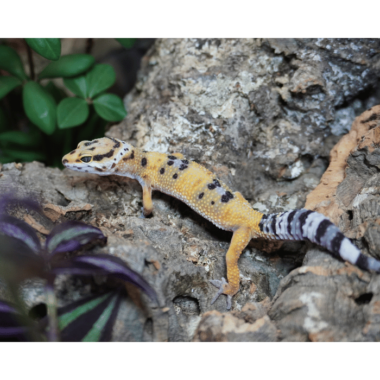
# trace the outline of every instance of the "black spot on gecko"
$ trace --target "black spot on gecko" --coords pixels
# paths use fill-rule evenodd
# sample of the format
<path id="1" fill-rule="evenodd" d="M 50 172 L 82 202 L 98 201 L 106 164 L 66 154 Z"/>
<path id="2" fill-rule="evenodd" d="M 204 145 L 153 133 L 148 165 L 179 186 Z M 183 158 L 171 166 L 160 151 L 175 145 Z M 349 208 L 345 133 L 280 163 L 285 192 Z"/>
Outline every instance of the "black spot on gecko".
<path id="1" fill-rule="evenodd" d="M 144 157 L 143 159 L 142 157 L 141 164 L 143 167 L 147 165 L 147 159 Z"/>
<path id="2" fill-rule="evenodd" d="M 189 163 L 189 161 L 187 160 L 181 160 L 183 164 L 188 165 Z"/>
<path id="3" fill-rule="evenodd" d="M 198 198 L 201 199 L 203 198 L 204 194 L 204 192 L 203 192 L 199 194 Z"/>
<path id="4" fill-rule="evenodd" d="M 167 165 L 168 164 L 170 166 L 174 164 L 174 161 L 168 161 Z"/>
<path id="5" fill-rule="evenodd" d="M 100 172 L 103 172 L 103 170 L 99 168 L 95 167 L 95 171 L 96 170 Z"/>
<path id="6" fill-rule="evenodd" d="M 308 216 L 312 213 L 314 212 L 310 210 L 306 210 L 308 211 L 302 213 L 299 217 L 300 227 L 302 232 L 302 228 L 304 225 Z"/>
<path id="7" fill-rule="evenodd" d="M 112 163 L 114 164 L 110 167 L 113 168 L 116 166 L 116 163 Z"/>
<path id="8" fill-rule="evenodd" d="M 178 178 L 178 174 L 176 172 L 173 176 L 173 179 L 177 179 Z"/>
<path id="9" fill-rule="evenodd" d="M 163 168 L 160 169 L 160 174 L 164 174 L 165 173 L 165 169 Z"/>
<path id="10" fill-rule="evenodd" d="M 315 235 L 315 242 L 319 244 L 321 240 L 322 236 L 323 237 L 327 230 L 332 224 L 328 219 L 324 219 L 319 225 L 317 228 Z"/>
<path id="11" fill-rule="evenodd" d="M 216 203 L 213 201 L 211 201 L 211 205 L 214 205 Z"/>
<path id="12" fill-rule="evenodd" d="M 91 145 L 95 143 L 95 141 L 90 141 L 92 142 L 88 142 L 83 145 L 86 146 L 86 147 Z"/>
<path id="13" fill-rule="evenodd" d="M 233 199 L 233 196 L 231 192 L 230 191 L 226 191 L 226 193 L 221 197 L 221 201 L 224 203 L 226 203 L 231 199 Z"/>
<path id="14" fill-rule="evenodd" d="M 217 187 L 221 187 L 220 182 L 216 179 L 213 180 L 213 181 L 216 186 Z"/>
<path id="15" fill-rule="evenodd" d="M 291 230 L 292 226 L 292 222 L 297 211 L 298 210 L 294 210 L 290 212 L 288 216 L 287 221 L 288 225 L 287 226 L 287 230 L 290 236 L 291 235 L 292 237 Z"/>
<path id="16" fill-rule="evenodd" d="M 65 159 L 61 162 L 64 164 L 68 162 L 68 161 L 69 160 Z"/>
<path id="17" fill-rule="evenodd" d="M 77 151 L 75 150 L 74 150 L 69 153 L 72 154 L 73 154 Z"/>
<path id="18" fill-rule="evenodd" d="M 334 253 L 338 254 L 340 253 L 340 249 L 342 242 L 343 241 L 345 237 L 342 233 L 338 232 L 337 232 L 336 236 L 332 239 L 331 244 L 331 251 Z"/>
<path id="19" fill-rule="evenodd" d="M 128 151 L 129 149 L 128 148 L 124 148 L 124 151 Z"/>
<path id="20" fill-rule="evenodd" d="M 179 171 L 180 169 L 181 171 L 187 169 L 188 167 L 188 166 L 184 164 L 180 164 L 182 165 L 179 167 Z"/>
<path id="21" fill-rule="evenodd" d="M 271 225 L 271 229 L 274 235 L 275 234 L 277 237 L 276 230 L 276 222 L 277 216 L 275 216 L 272 218 Z"/>
<path id="22" fill-rule="evenodd" d="M 209 190 L 212 190 L 216 188 L 216 185 L 213 183 L 207 185 Z"/>
<path id="23" fill-rule="evenodd" d="M 124 156 L 123 161 L 127 161 L 131 159 L 134 159 L 134 149 L 129 157 L 125 157 Z"/>
<path id="24" fill-rule="evenodd" d="M 167 157 L 171 160 L 175 160 L 178 158 L 172 155 L 170 155 Z"/>
<path id="25" fill-rule="evenodd" d="M 91 151 L 95 150 L 95 147 L 93 147 L 91 148 L 87 149 Z"/>
<path id="26" fill-rule="evenodd" d="M 222 194 L 221 201 L 221 202 L 226 203 L 230 200 L 229 199 L 227 195 L 225 193 L 223 196 Z"/>
<path id="27" fill-rule="evenodd" d="M 77 162 L 81 162 L 78 158 L 76 161 Z"/>
<path id="28" fill-rule="evenodd" d="M 115 149 L 119 147 L 120 147 L 120 142 L 119 142 L 115 139 L 110 137 L 106 137 L 108 138 L 114 142 L 116 144 L 112 147 Z"/>
<path id="29" fill-rule="evenodd" d="M 100 161 L 104 158 L 109 158 L 113 156 L 114 152 L 114 150 L 113 149 L 108 152 L 109 153 L 95 155 L 93 158 L 93 161 Z"/>

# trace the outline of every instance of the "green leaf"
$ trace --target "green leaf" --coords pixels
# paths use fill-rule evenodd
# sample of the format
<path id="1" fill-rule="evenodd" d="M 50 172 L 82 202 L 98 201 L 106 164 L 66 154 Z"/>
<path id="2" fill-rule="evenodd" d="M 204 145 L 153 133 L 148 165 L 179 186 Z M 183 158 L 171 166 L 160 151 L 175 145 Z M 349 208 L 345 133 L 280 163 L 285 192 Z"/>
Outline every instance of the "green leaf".
<path id="1" fill-rule="evenodd" d="M 93 100 L 94 107 L 97 113 L 104 119 L 108 121 L 121 121 L 127 114 L 122 99 L 116 95 L 112 94 L 104 94 L 99 96 Z"/>
<path id="2" fill-rule="evenodd" d="M 61 129 L 77 126 L 85 122 L 88 117 L 89 113 L 89 108 L 87 103 L 84 99 L 76 98 L 66 98 L 61 101 L 58 106 L 57 111 L 58 126 Z"/>
<path id="3" fill-rule="evenodd" d="M 116 75 L 113 67 L 107 64 L 98 64 L 93 67 L 93 69 L 86 74 L 86 79 L 88 90 L 88 97 L 93 98 L 97 95 L 110 87 L 114 84 L 116 79 Z"/>
<path id="4" fill-rule="evenodd" d="M 21 85 L 21 81 L 18 79 L 14 77 L 8 76 L 3 76 L 1 77 L 0 78 L 0 99 L 4 97 L 5 95 L 18 86 Z"/>
<path id="5" fill-rule="evenodd" d="M 17 77 L 22 80 L 27 80 L 27 75 L 26 75 L 20 58 L 16 51 L 11 48 L 7 46 L 1 45 L 0 48 L 0 69 L 2 69 Z"/>
<path id="6" fill-rule="evenodd" d="M 137 39 L 135 38 L 115 38 L 115 40 L 119 42 L 122 46 L 128 49 L 129 48 L 133 47 Z"/>
<path id="7" fill-rule="evenodd" d="M 65 78 L 64 81 L 65 86 L 72 92 L 76 95 L 81 97 L 85 99 L 86 97 L 87 99 L 87 92 L 88 94 L 86 78 L 85 76 L 78 76 L 80 77 L 70 78 Z"/>
<path id="8" fill-rule="evenodd" d="M 95 60 L 93 56 L 85 54 L 73 54 L 61 57 L 58 61 L 52 62 L 39 74 L 39 79 L 48 78 L 64 77 L 64 78 L 76 76 L 81 74 L 86 71 L 94 64 Z"/>
<path id="9" fill-rule="evenodd" d="M 23 103 L 26 114 L 30 121 L 36 125 L 44 132 L 50 136 L 54 131 L 56 123 L 56 103 L 53 97 L 40 85 L 35 82 L 28 82 L 23 89 Z"/>
<path id="10" fill-rule="evenodd" d="M 30 132 L 29 133 L 18 131 L 9 131 L 1 133 L 0 134 L 0 139 L 1 143 L 7 142 L 25 146 L 34 146 L 39 144 L 40 140 L 40 135 L 41 134 L 36 131 Z"/>
<path id="11" fill-rule="evenodd" d="M 8 116 L 4 111 L 2 107 L 0 107 L 0 132 L 7 130 L 8 126 L 11 124 Z"/>
<path id="12" fill-rule="evenodd" d="M 8 156 L 0 155 L 0 163 L 4 164 L 14 162 L 14 159 L 13 158 Z"/>
<path id="13" fill-rule="evenodd" d="M 95 138 L 94 135 L 94 130 L 96 130 L 97 124 L 100 121 L 106 122 L 98 116 L 96 112 L 91 112 L 89 119 L 86 122 L 78 131 L 76 137 L 78 141 L 87 140 L 91 140 Z"/>
<path id="14" fill-rule="evenodd" d="M 41 161 L 45 161 L 46 159 L 46 155 L 42 152 L 31 151 L 27 151 L 24 149 L 4 149 L 1 151 L 5 154 L 6 158 L 7 156 L 13 158 L 14 161 L 21 162 Z"/>
<path id="15" fill-rule="evenodd" d="M 59 38 L 25 38 L 27 43 L 32 49 L 45 58 L 56 61 L 60 58 L 61 48 L 61 42 Z"/>
<path id="16" fill-rule="evenodd" d="M 57 104 L 62 100 L 67 97 L 66 93 L 55 85 L 52 81 L 49 81 L 44 87 L 45 90 L 53 97 Z"/>
<path id="17" fill-rule="evenodd" d="M 92 296 L 80 300 L 58 309 L 58 324 L 61 331 L 60 335 L 62 341 L 85 341 L 89 342 L 104 341 L 109 341 L 112 333 L 112 328 L 114 324 L 119 307 L 121 298 L 119 292 L 113 292 L 104 294 Z"/>

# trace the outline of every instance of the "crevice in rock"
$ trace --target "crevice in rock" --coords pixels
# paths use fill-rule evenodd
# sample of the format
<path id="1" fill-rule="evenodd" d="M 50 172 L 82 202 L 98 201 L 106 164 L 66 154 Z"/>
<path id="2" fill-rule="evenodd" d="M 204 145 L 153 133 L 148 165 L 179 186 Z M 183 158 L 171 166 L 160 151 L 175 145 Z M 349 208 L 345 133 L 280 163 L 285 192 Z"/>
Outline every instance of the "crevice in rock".
<path id="1" fill-rule="evenodd" d="M 44 303 L 39 303 L 31 308 L 28 313 L 28 315 L 31 319 L 36 320 L 38 321 L 47 316 L 47 305 Z"/>
<path id="2" fill-rule="evenodd" d="M 373 297 L 373 293 L 369 292 L 370 293 L 365 293 L 356 298 L 355 299 L 355 303 L 358 305 L 362 305 L 369 304 L 371 301 Z"/>
<path id="3" fill-rule="evenodd" d="M 178 296 L 173 299 L 173 304 L 182 311 L 183 314 L 192 315 L 200 315 L 200 310 L 199 301 L 195 298 L 187 296 Z"/>

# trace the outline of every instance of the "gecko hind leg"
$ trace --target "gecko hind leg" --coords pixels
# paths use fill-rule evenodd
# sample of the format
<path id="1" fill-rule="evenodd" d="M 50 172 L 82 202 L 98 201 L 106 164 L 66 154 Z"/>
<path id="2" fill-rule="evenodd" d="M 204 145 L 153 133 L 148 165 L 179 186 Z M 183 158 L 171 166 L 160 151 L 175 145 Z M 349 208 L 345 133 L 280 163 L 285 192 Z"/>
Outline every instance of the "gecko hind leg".
<path id="1" fill-rule="evenodd" d="M 224 285 L 226 285 L 228 284 L 225 279 L 226 278 L 222 278 L 222 280 L 210 280 L 210 283 L 216 287 L 219 288 L 218 292 L 216 293 L 211 302 L 212 305 L 223 292 L 224 290 Z M 227 295 L 227 310 L 231 309 L 232 301 L 232 297 L 231 295 Z"/>
<path id="2" fill-rule="evenodd" d="M 219 280 L 211 280 L 211 284 L 219 288 L 218 292 L 214 297 L 211 303 L 215 302 L 216 299 L 222 294 L 227 294 L 227 309 L 231 309 L 232 297 L 239 291 L 239 284 L 240 280 L 238 264 L 237 263 L 240 256 L 243 250 L 247 245 L 251 238 L 251 233 L 249 227 L 241 227 L 235 231 L 234 231 L 230 246 L 226 255 L 227 272 L 227 276 L 228 282 L 223 277 L 221 281 Z"/>

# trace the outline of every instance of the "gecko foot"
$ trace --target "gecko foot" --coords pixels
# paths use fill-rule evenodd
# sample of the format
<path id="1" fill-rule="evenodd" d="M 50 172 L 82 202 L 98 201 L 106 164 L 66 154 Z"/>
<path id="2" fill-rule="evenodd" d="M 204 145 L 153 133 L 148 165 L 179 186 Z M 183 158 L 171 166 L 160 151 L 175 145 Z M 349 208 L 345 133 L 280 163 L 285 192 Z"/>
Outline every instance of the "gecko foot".
<path id="1" fill-rule="evenodd" d="M 225 279 L 226 278 L 222 278 L 222 280 L 210 280 L 210 283 L 216 287 L 219 288 L 218 292 L 216 293 L 211 302 L 212 305 L 222 293 L 223 295 L 224 287 L 224 286 L 228 284 Z M 226 295 L 227 297 L 227 309 L 228 311 L 231 307 L 232 301 L 232 296 L 230 295 Z"/>

